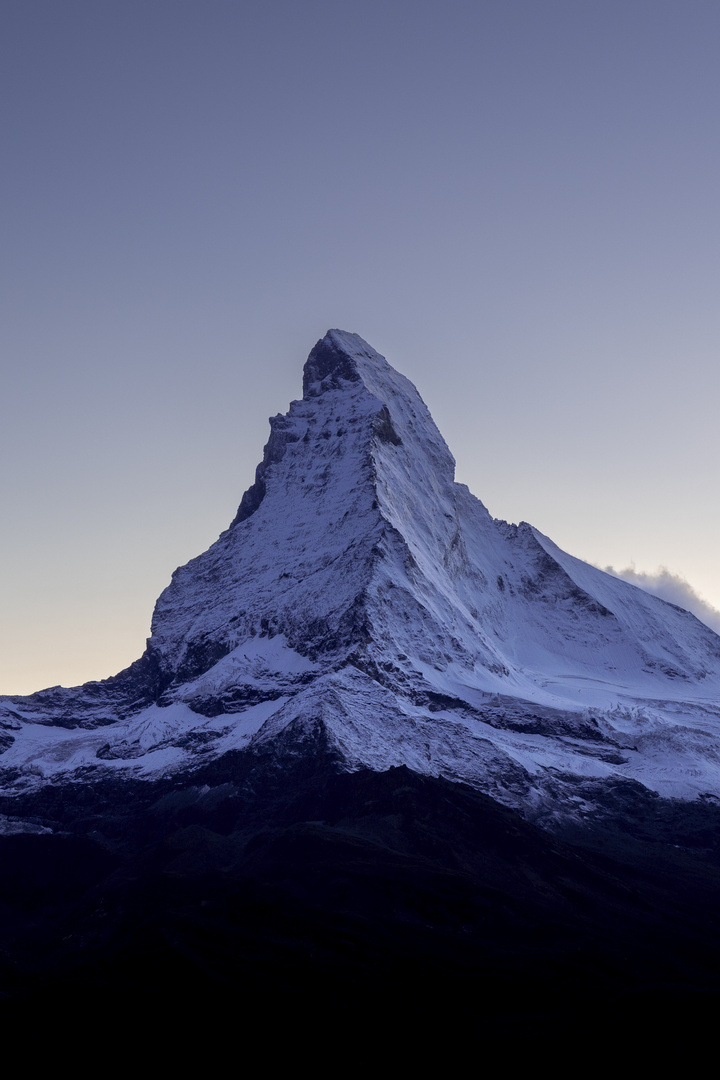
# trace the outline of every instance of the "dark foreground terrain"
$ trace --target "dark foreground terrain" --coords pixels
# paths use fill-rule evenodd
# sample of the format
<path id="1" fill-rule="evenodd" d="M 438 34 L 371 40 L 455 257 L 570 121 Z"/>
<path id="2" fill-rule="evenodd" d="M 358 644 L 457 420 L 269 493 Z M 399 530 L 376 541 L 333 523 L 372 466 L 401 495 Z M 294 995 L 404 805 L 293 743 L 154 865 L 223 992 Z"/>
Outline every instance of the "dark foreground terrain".
<path id="1" fill-rule="evenodd" d="M 11 835 L 0 838 L 0 984 L 6 1016 L 151 1018 L 159 1007 L 198 1022 L 253 1024 L 269 1014 L 292 1024 L 399 1025 L 412 1016 L 413 1032 L 454 1029 L 527 1035 L 564 1029 L 594 1031 L 603 1023 L 634 1031 L 650 1017 L 657 1033 L 668 1023 L 688 1037 L 713 1025 L 720 1002 L 720 870 L 718 811 L 713 805 L 667 803 L 636 790 L 617 791 L 617 809 L 609 801 L 602 826 L 551 835 L 468 787 L 394 768 L 384 773 L 343 773 L 320 743 L 292 761 L 231 754 L 186 781 L 52 788 L 0 807 L 55 832 Z"/>

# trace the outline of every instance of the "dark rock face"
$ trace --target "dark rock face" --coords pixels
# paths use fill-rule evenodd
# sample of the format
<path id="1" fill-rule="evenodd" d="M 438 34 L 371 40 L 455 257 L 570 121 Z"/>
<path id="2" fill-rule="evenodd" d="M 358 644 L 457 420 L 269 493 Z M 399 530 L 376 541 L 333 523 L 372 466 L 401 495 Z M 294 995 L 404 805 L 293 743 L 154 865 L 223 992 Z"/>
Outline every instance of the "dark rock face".
<path id="1" fill-rule="evenodd" d="M 259 507 L 266 493 L 265 475 L 269 467 L 281 461 L 288 445 L 298 440 L 298 435 L 293 429 L 287 417 L 279 414 L 270 419 L 271 435 L 264 449 L 263 460 L 257 467 L 255 482 L 243 495 L 238 511 L 230 527 L 234 526 L 250 517 Z"/>
<path id="2" fill-rule="evenodd" d="M 341 388 L 341 380 L 349 382 L 358 382 L 360 378 L 357 367 L 331 331 L 318 342 L 310 353 L 304 369 L 303 380 L 303 397 L 315 396 L 324 390 Z"/>
<path id="3" fill-rule="evenodd" d="M 402 444 L 402 440 L 395 429 L 388 408 L 384 406 L 377 415 L 374 425 L 374 431 L 377 438 L 382 442 L 397 446 Z"/>

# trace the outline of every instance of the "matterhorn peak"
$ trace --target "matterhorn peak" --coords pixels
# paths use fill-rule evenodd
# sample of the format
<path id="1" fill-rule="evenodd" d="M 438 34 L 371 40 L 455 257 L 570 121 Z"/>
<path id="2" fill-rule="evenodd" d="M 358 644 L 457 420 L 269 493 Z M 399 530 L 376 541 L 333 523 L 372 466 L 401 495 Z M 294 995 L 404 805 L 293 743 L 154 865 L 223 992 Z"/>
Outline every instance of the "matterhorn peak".
<path id="1" fill-rule="evenodd" d="M 319 340 L 311 351 L 305 364 L 303 375 L 303 398 L 312 398 L 329 389 L 339 389 L 345 383 L 362 382 L 371 393 L 376 393 L 380 397 L 402 393 L 418 396 L 414 386 L 390 366 L 386 359 L 357 334 L 332 328 Z"/>
<path id="2" fill-rule="evenodd" d="M 377 367 L 382 363 L 389 367 L 386 361 L 367 344 L 359 335 L 335 329 L 331 329 L 319 340 L 310 353 L 306 362 L 303 375 L 303 396 L 307 398 L 315 396 L 325 390 L 331 388 L 336 389 L 340 387 L 341 381 L 356 382 L 362 377 L 358 368 L 358 358 L 362 356 Z"/>
<path id="3" fill-rule="evenodd" d="M 574 1025 L 552 995 L 553 980 L 596 1032 L 599 1013 L 578 996 L 579 972 L 603 1002 L 612 978 L 625 1016 L 632 984 L 684 985 L 717 995 L 717 857 L 713 853 L 720 812 L 720 638 L 691 615 L 567 554 L 530 524 L 498 522 L 454 475 L 454 460 L 415 387 L 357 335 L 332 329 L 313 347 L 304 370 L 303 398 L 270 420 L 270 438 L 233 522 L 209 549 L 175 571 L 157 602 L 145 654 L 127 670 L 102 682 L 0 700 L 0 826 L 3 848 L 0 996 L 18 996 L 23 1015 L 57 1016 L 58 1002 L 71 1002 L 70 1024 L 98 1003 L 104 1025 L 133 1001 L 150 1017 L 159 1000 L 204 1017 L 204 1030 L 258 1008 L 260 1023 L 307 1003 L 304 1033 L 337 1002 L 355 1025 L 350 992 L 373 1007 L 366 1029 L 414 997 L 435 1030 L 443 1002 L 453 1019 L 497 1007 L 503 1024 L 520 1002 L 550 1001 L 564 1032 Z M 677 935 L 666 970 L 657 966 L 671 928 Z M 40 1000 L 27 1002 L 24 988 L 40 985 Z M 378 990 L 387 985 L 386 1005 L 378 1011 Z M 694 1031 L 699 994 L 690 993 Z"/>
<path id="4" fill-rule="evenodd" d="M 344 768 L 407 766 L 420 772 L 463 780 L 529 813 L 528 791 L 535 808 L 565 798 L 559 776 L 582 774 L 601 784 L 610 772 L 682 798 L 720 790 L 717 740 L 720 733 L 720 639 L 694 617 L 565 553 L 530 525 L 495 521 L 465 486 L 454 482 L 454 460 L 415 387 L 357 334 L 332 329 L 313 347 L 304 369 L 303 398 L 270 420 L 271 432 L 255 476 L 231 525 L 208 550 L 175 571 L 155 607 L 146 653 L 129 670 L 101 683 L 0 700 L 0 782 L 14 786 L 123 772 L 151 776 L 190 769 L 233 750 L 254 752 L 305 739 L 319 728 Z M 669 753 L 684 763 L 669 773 L 661 763 Z M 66 733 L 59 753 L 57 728 Z"/>

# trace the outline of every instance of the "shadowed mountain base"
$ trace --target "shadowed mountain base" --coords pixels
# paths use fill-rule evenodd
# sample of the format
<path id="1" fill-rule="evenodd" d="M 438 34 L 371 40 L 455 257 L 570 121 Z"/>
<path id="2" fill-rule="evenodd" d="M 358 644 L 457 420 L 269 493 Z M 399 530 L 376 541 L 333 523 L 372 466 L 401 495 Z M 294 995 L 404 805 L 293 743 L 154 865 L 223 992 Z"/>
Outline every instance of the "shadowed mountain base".
<path id="1" fill-rule="evenodd" d="M 294 763 L 240 757 L 219 761 L 188 784 L 137 785 L 136 798 L 119 802 L 114 791 L 94 792 L 92 811 L 65 788 L 63 806 L 41 805 L 42 793 L 30 798 L 24 812 L 47 824 L 52 810 L 59 833 L 0 837 L 2 922 L 2 990 L 7 1011 L 43 1008 L 56 1018 L 110 1013 L 137 1019 L 159 1003 L 199 1019 L 257 1021 L 282 1006 L 288 1023 L 302 1026 L 319 1013 L 338 1024 L 399 1022 L 402 1017 L 449 1025 L 535 1036 L 572 1024 L 576 1033 L 606 1021 L 628 1028 L 637 1023 L 638 1011 L 673 1017 L 674 1031 L 698 1024 L 720 1004 L 720 859 L 707 845 L 719 812 L 711 806 L 686 823 L 686 847 L 639 838 L 642 831 L 663 832 L 646 805 L 622 817 L 623 826 L 564 838 L 539 830 L 493 800 L 461 785 L 417 775 L 402 767 L 382 773 L 339 773 L 332 758 L 318 747 Z"/>

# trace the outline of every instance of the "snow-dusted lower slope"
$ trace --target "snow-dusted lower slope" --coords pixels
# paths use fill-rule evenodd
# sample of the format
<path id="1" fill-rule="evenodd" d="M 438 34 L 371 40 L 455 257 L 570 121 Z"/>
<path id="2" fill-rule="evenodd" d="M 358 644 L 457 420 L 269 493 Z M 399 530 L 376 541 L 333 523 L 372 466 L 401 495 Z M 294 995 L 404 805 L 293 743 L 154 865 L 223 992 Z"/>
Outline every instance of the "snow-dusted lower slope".
<path id="1" fill-rule="evenodd" d="M 688 613 L 573 558 L 531 527 L 495 521 L 466 487 L 455 483 L 453 458 L 414 387 L 356 335 L 332 330 L 314 347 L 305 368 L 302 400 L 271 420 L 271 434 L 253 486 L 245 493 L 233 524 L 208 551 L 176 571 L 156 605 L 147 652 L 135 665 L 112 680 L 0 701 L 1 780 L 6 793 L 49 783 L 116 775 L 151 776 L 191 767 L 228 750 L 298 746 L 320 727 L 348 769 L 406 764 L 418 772 L 462 779 L 531 814 L 586 805 L 587 786 L 626 777 L 670 796 L 720 795 L 720 638 Z"/>

